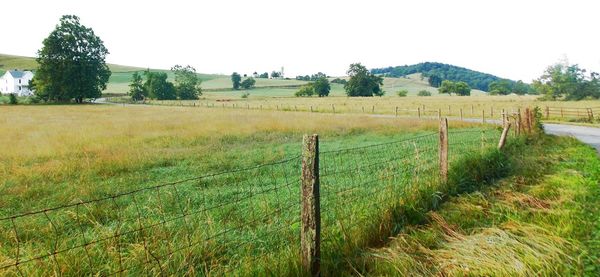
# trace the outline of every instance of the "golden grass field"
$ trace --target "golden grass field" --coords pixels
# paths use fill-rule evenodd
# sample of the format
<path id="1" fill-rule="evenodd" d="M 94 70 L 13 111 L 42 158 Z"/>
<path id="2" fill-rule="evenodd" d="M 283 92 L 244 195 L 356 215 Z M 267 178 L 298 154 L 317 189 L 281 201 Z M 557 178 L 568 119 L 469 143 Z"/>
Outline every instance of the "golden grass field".
<path id="1" fill-rule="evenodd" d="M 279 159 L 290 153 L 298 153 L 302 133 L 321 133 L 325 142 L 336 138 L 374 136 L 378 138 L 406 133 L 437 129 L 437 121 L 422 121 L 367 117 L 358 115 L 337 115 L 268 111 L 210 109 L 181 107 L 88 105 L 84 106 L 1 106 L 3 116 L 0 120 L 0 144 L 5 145 L 0 156 L 0 183 L 4 196 L 0 201 L 0 207 L 18 210 L 33 208 L 26 205 L 49 205 L 48 201 L 59 203 L 68 202 L 76 198 L 87 199 L 109 191 L 122 191 L 160 181 L 176 180 L 186 175 L 199 175 L 203 173 Z M 176 172 L 161 172 L 147 173 L 158 168 L 174 168 Z M 453 123 L 453 128 L 465 127 L 467 123 Z"/>

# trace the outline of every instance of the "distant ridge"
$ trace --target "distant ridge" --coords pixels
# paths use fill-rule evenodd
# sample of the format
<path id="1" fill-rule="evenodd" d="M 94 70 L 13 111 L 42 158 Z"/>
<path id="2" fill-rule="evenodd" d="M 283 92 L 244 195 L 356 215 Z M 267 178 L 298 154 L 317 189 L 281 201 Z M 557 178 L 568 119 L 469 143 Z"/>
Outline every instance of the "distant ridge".
<path id="1" fill-rule="evenodd" d="M 14 69 L 29 70 L 33 70 L 37 69 L 38 65 L 35 59 L 36 58 L 23 56 L 4 54 L 0 54 L 0 70 L 4 71 Z M 112 64 L 108 64 L 111 71 L 114 72 L 129 72 L 134 71 L 145 70 L 145 68 L 129 66 L 120 65 Z"/>
<path id="2" fill-rule="evenodd" d="M 506 80 L 513 84 L 517 82 L 499 77 L 491 74 L 480 72 L 457 66 L 435 62 L 425 62 L 419 64 L 380 68 L 371 69 L 371 72 L 375 74 L 381 74 L 390 77 L 400 77 L 412 74 L 419 73 L 426 77 L 436 75 L 440 77 L 444 80 L 461 81 L 468 83 L 472 87 L 484 91 L 488 91 L 489 84 L 495 81 Z"/>

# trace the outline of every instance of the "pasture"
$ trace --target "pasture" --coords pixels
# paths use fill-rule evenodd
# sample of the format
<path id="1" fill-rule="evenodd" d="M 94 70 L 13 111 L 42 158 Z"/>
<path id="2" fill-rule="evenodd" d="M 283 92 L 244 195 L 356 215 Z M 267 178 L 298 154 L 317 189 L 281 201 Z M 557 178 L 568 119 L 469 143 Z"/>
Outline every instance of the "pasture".
<path id="1" fill-rule="evenodd" d="M 2 188 L 0 250 L 2 274 L 58 274 L 77 275 L 93 272 L 103 275 L 124 272 L 135 274 L 183 273 L 194 270 L 201 274 L 279 272 L 285 274 L 300 272 L 297 254 L 300 139 L 303 133 L 317 133 L 321 136 L 323 203 L 324 255 L 330 271 L 343 266 L 343 258 L 356 250 L 386 238 L 395 227 L 393 212 L 411 199 L 420 199 L 425 208 L 431 205 L 430 193 L 447 190 L 436 181 L 437 133 L 438 121 L 380 118 L 358 115 L 339 115 L 268 111 L 226 110 L 180 107 L 86 105 L 82 106 L 26 106 L 4 107 L 0 134 L 0 143 L 12 146 L 4 149 L 1 159 L 0 179 Z M 451 165 L 458 161 L 467 153 L 484 153 L 496 144 L 499 134 L 495 128 L 451 121 Z"/>

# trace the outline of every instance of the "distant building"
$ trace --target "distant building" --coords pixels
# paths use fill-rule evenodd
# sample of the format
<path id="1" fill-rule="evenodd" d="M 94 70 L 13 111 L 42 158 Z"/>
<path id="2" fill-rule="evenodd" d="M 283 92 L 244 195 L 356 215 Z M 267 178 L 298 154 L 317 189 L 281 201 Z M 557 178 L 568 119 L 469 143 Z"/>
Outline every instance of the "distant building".
<path id="1" fill-rule="evenodd" d="M 0 77 L 0 93 L 5 94 L 15 94 L 18 96 L 30 96 L 34 94 L 29 88 L 29 82 L 33 79 L 34 73 L 30 71 L 10 70 Z"/>

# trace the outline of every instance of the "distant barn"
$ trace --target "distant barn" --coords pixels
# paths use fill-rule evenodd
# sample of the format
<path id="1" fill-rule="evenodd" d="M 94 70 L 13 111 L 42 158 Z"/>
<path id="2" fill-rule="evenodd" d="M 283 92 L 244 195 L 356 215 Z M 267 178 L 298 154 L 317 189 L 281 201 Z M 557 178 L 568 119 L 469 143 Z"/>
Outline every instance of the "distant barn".
<path id="1" fill-rule="evenodd" d="M 30 71 L 21 71 L 16 69 L 14 70 L 8 70 L 5 74 L 0 77 L 0 93 L 5 94 L 15 94 L 18 96 L 29 96 L 33 95 L 33 91 L 29 89 L 29 82 L 33 79 L 34 73 Z"/>

